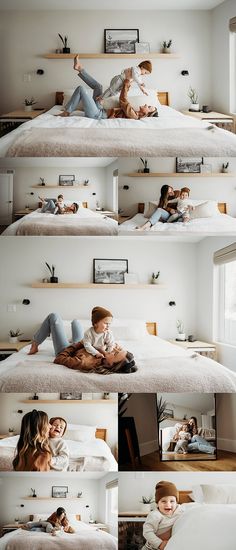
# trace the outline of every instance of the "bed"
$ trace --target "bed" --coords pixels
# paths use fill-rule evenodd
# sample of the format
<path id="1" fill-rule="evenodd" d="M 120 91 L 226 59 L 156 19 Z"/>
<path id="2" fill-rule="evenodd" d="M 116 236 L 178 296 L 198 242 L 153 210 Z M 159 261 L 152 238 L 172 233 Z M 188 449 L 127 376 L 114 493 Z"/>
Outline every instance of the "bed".
<path id="1" fill-rule="evenodd" d="M 68 471 L 117 471 L 118 467 L 117 463 L 112 454 L 110 449 L 105 440 L 106 438 L 106 430 L 101 428 L 97 429 L 92 426 L 80 426 L 68 424 L 68 428 L 67 432 L 63 438 L 67 445 L 69 450 L 69 464 Z M 0 440 L 0 471 L 6 471 L 13 470 L 12 463 L 15 453 L 16 445 L 20 436 L 17 435 Z"/>
<path id="2" fill-rule="evenodd" d="M 116 220 L 96 212 L 84 207 L 80 204 L 78 211 L 74 214 L 56 215 L 46 212 L 47 213 L 42 213 L 40 208 L 27 215 L 11 224 L 2 234 L 2 236 L 53 236 L 70 235 L 109 236 L 116 236 L 118 233 L 118 224 Z"/>
<path id="3" fill-rule="evenodd" d="M 137 372 L 129 374 L 116 374 L 102 375 L 71 370 L 64 366 L 53 363 L 54 357 L 51 339 L 47 339 L 40 347 L 40 352 L 32 356 L 27 355 L 29 347 L 24 348 L 19 352 L 13 354 L 1 363 L 0 378 L 0 392 L 55 392 L 76 390 L 81 392 L 93 392 L 98 391 L 119 392 L 201 392 L 205 393 L 218 392 L 236 392 L 236 374 L 222 365 L 211 359 L 184 349 L 158 337 L 156 323 L 150 323 L 129 319 L 113 321 L 112 331 L 116 340 L 126 349 L 133 353 L 138 367 Z M 85 330 L 90 326 L 90 320 L 80 320 Z M 69 330 L 69 321 L 64 321 L 66 331 Z"/>
<path id="4" fill-rule="evenodd" d="M 176 440 L 175 442 L 174 437 L 182 424 L 181 422 L 177 422 L 176 424 L 171 426 L 165 427 L 160 429 L 161 441 L 161 445 L 162 453 L 169 453 L 167 455 L 171 460 L 171 455 L 175 454 L 175 449 L 174 451 Z M 198 434 L 202 437 L 208 442 L 215 446 L 216 440 L 215 430 L 212 428 L 208 428 L 198 427 Z M 190 451 L 192 457 L 195 454 L 194 451 Z M 214 454 L 212 458 L 215 458 Z M 198 453 L 200 451 L 195 451 Z"/>
<path id="5" fill-rule="evenodd" d="M 70 534 L 63 532 L 59 532 L 54 537 L 49 534 L 42 532 L 32 532 L 21 529 L 11 532 L 5 535 L 0 540 L 0 550 L 41 550 L 44 548 L 48 550 L 56 550 L 60 549 L 65 550 L 92 550 L 117 550 L 117 542 L 116 538 L 106 532 L 100 530 L 94 525 L 87 524 L 74 518 L 69 515 L 68 517 L 70 524 L 76 531 L 74 534 Z"/>
<path id="6" fill-rule="evenodd" d="M 205 217 L 193 218 L 187 223 L 180 222 L 168 223 L 157 222 L 148 232 L 136 231 L 136 228 L 142 226 L 149 218 L 145 215 L 150 209 L 150 205 L 155 205 L 155 209 L 157 206 L 157 201 L 149 201 L 145 203 L 137 203 L 137 213 L 119 225 L 119 234 L 126 235 L 135 232 L 135 235 L 144 234 L 154 235 L 157 233 L 166 233 L 169 235 L 176 235 L 176 233 L 186 233 L 219 235 L 220 234 L 229 235 L 236 234 L 236 219 L 227 214 L 227 207 L 226 203 L 217 203 L 216 201 L 192 200 L 191 202 L 194 206 L 198 206 L 204 203 L 210 205 L 209 214 L 213 214 Z"/>
<path id="7" fill-rule="evenodd" d="M 23 124 L 0 139 L 0 157 L 44 157 L 129 156 L 154 156 L 183 156 L 236 157 L 236 135 L 206 122 L 182 114 L 169 106 L 168 93 L 164 92 L 157 94 L 155 90 L 149 90 L 149 104 L 157 105 L 159 116 L 146 118 L 137 121 L 128 119 L 110 119 L 96 120 L 81 116 L 81 111 L 77 111 L 67 118 L 55 117 L 61 110 L 62 95 L 56 93 L 56 103 L 50 110 L 34 119 Z M 137 109 L 137 95 L 130 97 L 131 104 Z M 139 101 L 139 105 L 147 102 L 141 94 Z"/>

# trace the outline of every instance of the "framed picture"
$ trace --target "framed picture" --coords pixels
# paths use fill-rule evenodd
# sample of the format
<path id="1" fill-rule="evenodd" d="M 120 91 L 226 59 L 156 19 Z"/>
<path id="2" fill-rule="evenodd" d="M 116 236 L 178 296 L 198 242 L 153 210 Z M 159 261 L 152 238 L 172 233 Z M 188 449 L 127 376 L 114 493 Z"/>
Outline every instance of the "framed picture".
<path id="1" fill-rule="evenodd" d="M 150 53 L 150 43 L 148 42 L 136 42 L 135 45 L 135 53 Z"/>
<path id="2" fill-rule="evenodd" d="M 201 157 L 197 158 L 185 157 L 177 157 L 176 160 L 176 172 L 179 173 L 200 173 L 201 171 L 201 166 L 203 163 L 203 158 Z"/>
<path id="3" fill-rule="evenodd" d="M 52 497 L 55 498 L 66 498 L 67 496 L 68 490 L 68 486 L 52 486 Z"/>
<path id="4" fill-rule="evenodd" d="M 93 259 L 93 283 L 100 284 L 124 284 L 125 280 L 125 275 L 128 271 L 128 259 Z"/>
<path id="5" fill-rule="evenodd" d="M 73 186 L 75 179 L 75 175 L 59 175 L 59 185 L 62 186 Z"/>
<path id="6" fill-rule="evenodd" d="M 135 45 L 139 40 L 139 29 L 104 29 L 104 52 L 109 53 L 128 54 L 135 53 Z"/>
<path id="7" fill-rule="evenodd" d="M 82 400 L 82 393 L 74 391 L 75 392 L 61 392 L 60 395 L 60 400 Z"/>

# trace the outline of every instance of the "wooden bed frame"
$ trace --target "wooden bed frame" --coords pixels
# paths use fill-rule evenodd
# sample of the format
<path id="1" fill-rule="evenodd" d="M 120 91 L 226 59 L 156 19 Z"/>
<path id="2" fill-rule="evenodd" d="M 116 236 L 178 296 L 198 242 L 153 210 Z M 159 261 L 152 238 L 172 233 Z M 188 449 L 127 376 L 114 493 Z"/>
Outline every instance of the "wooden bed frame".
<path id="1" fill-rule="evenodd" d="M 99 439 L 104 440 L 106 442 L 107 433 L 107 429 L 99 428 L 96 429 L 95 437 Z"/>
<path id="2" fill-rule="evenodd" d="M 225 203 L 221 202 L 223 203 L 218 203 L 218 208 L 221 214 L 227 214 L 227 203 Z M 143 215 L 145 207 L 145 203 L 143 201 L 142 203 L 138 203 L 138 213 L 142 213 Z M 151 200 L 150 202 L 152 202 Z"/>
<path id="3" fill-rule="evenodd" d="M 170 104 L 170 99 L 169 92 L 157 92 L 157 96 L 161 104 L 162 105 L 169 106 Z M 62 91 L 56 91 L 55 94 L 55 104 L 58 105 L 63 105 L 64 97 L 64 92 Z"/>
<path id="4" fill-rule="evenodd" d="M 157 324 L 156 322 L 146 322 L 146 324 L 147 332 L 151 335 L 156 336 L 158 335 L 158 331 Z"/>

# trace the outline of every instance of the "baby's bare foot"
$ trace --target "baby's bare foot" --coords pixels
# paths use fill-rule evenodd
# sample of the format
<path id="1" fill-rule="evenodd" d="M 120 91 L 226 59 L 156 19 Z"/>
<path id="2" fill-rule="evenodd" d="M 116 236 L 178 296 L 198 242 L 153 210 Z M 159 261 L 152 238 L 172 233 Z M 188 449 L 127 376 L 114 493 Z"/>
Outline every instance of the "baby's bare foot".
<path id="1" fill-rule="evenodd" d="M 74 70 L 81 71 L 82 67 L 81 62 L 80 64 L 79 54 L 77 54 L 74 59 L 74 67 L 73 65 Z"/>
<path id="2" fill-rule="evenodd" d="M 38 351 L 38 345 L 34 340 L 31 345 L 30 351 L 28 353 L 29 355 L 36 354 Z"/>

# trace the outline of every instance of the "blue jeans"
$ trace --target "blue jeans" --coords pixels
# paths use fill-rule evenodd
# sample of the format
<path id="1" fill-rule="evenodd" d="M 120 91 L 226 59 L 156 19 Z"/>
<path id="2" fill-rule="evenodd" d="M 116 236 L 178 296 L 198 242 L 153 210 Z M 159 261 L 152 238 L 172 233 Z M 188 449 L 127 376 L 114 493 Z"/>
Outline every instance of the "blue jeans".
<path id="1" fill-rule="evenodd" d="M 51 533 L 53 529 L 53 527 L 51 523 L 46 521 L 38 521 L 32 522 L 34 521 L 26 523 L 28 530 L 33 531 L 37 531 L 42 532 Z"/>
<path id="2" fill-rule="evenodd" d="M 83 109 L 86 117 L 94 119 L 101 119 L 107 118 L 107 113 L 102 107 L 100 103 L 96 101 L 97 97 L 102 96 L 102 85 L 92 78 L 83 68 L 78 74 L 83 81 L 93 90 L 93 98 L 88 94 L 87 89 L 83 86 L 78 86 L 74 92 L 71 98 L 65 107 L 65 110 L 70 113 L 75 110 L 78 106 L 79 102 L 82 101 Z"/>
<path id="3" fill-rule="evenodd" d="M 149 219 L 150 224 L 151 222 L 151 226 L 155 225 L 158 221 L 167 221 L 170 215 L 167 211 L 161 208 L 157 208 L 150 218 Z"/>
<path id="4" fill-rule="evenodd" d="M 55 355 L 57 355 L 64 349 L 70 345 L 70 343 L 66 335 L 62 320 L 59 314 L 55 313 L 50 313 L 44 320 L 40 327 L 32 339 L 39 345 L 48 337 L 51 335 L 54 347 Z M 84 332 L 81 323 L 77 320 L 73 320 L 71 324 L 72 332 L 72 342 L 76 343 L 83 339 Z"/>
<path id="5" fill-rule="evenodd" d="M 52 213 L 54 213 L 54 211 L 56 207 L 56 206 L 53 200 L 51 199 L 47 201 L 42 207 L 41 212 L 44 213 L 48 211 Z"/>
<path id="6" fill-rule="evenodd" d="M 188 451 L 194 451 L 201 452 L 209 454 L 214 454 L 215 450 L 215 447 L 210 444 L 211 443 L 205 440 L 205 439 L 198 435 L 194 435 L 191 439 L 191 441 L 188 446 Z"/>

